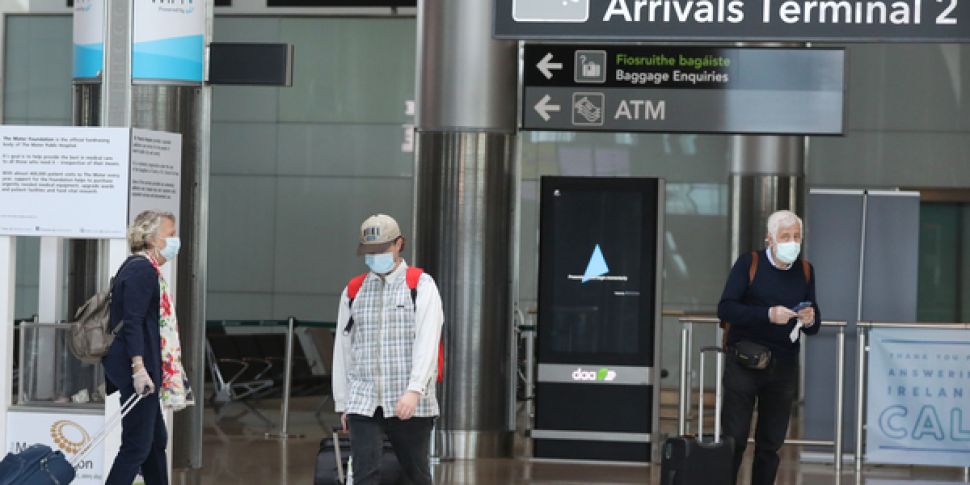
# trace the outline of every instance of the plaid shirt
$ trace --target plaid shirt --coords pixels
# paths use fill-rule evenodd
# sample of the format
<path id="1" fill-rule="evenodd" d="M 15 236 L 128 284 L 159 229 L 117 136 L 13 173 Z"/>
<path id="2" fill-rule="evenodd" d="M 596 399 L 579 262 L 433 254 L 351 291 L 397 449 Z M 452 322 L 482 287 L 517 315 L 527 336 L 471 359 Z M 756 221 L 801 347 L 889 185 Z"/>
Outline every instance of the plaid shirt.
<path id="1" fill-rule="evenodd" d="M 393 416 L 397 402 L 406 391 L 415 391 L 422 395 L 418 402 L 415 417 L 430 417 L 439 415 L 434 383 L 437 372 L 437 352 L 443 318 L 440 296 L 432 278 L 426 274 L 422 275 L 417 288 L 417 301 L 413 301 L 405 278 L 407 266 L 403 261 L 396 270 L 384 277 L 372 273 L 368 274 L 351 306 L 345 289 L 342 295 L 338 316 L 333 369 L 333 386 L 336 411 L 373 417 L 377 407 L 382 407 L 385 416 Z M 355 323 L 349 335 L 343 332 L 351 315 Z"/>

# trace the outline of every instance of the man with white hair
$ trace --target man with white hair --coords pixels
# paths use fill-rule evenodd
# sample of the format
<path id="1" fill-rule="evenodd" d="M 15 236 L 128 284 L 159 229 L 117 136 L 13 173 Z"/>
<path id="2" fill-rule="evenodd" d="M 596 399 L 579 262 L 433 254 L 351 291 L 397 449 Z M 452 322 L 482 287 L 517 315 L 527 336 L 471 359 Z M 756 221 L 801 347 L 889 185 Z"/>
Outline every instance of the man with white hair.
<path id="1" fill-rule="evenodd" d="M 751 420 L 756 401 L 758 409 L 751 485 L 769 485 L 774 483 L 780 461 L 778 453 L 786 436 L 793 402 L 797 391 L 799 371 L 800 334 L 816 335 L 820 328 L 820 313 L 816 300 L 814 270 L 807 261 L 799 257 L 803 233 L 803 222 L 791 211 L 783 210 L 772 213 L 767 222 L 766 250 L 741 255 L 731 270 L 718 307 L 718 314 L 725 332 L 726 365 L 723 377 L 724 391 L 722 415 L 723 433 L 734 440 L 734 477 L 737 478 L 749 435 Z"/>

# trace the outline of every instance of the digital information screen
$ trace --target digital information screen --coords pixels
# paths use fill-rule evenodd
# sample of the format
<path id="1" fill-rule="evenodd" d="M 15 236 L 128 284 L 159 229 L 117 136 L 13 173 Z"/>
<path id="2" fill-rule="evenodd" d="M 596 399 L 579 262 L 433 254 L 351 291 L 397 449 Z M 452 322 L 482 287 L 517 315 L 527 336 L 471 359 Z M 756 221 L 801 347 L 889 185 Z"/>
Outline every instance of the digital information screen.
<path id="1" fill-rule="evenodd" d="M 618 461 L 649 461 L 654 418 L 654 371 L 657 310 L 659 296 L 658 239 L 661 230 L 663 182 L 659 179 L 554 177 L 541 178 L 541 212 L 538 347 L 539 372 L 536 393 L 536 453 L 537 457 Z"/>
<path id="2" fill-rule="evenodd" d="M 605 364 L 636 366 L 652 366 L 657 222 L 657 179 L 619 179 L 543 178 L 542 201 L 539 324 L 539 360 L 544 363 Z"/>

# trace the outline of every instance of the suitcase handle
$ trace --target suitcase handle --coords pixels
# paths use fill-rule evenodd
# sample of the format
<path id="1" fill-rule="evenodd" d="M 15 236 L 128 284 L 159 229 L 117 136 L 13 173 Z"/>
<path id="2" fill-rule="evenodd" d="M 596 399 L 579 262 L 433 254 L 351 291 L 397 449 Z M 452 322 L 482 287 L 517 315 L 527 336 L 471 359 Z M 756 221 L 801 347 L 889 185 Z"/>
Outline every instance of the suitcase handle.
<path id="1" fill-rule="evenodd" d="M 70 462 L 71 466 L 75 467 L 82 461 L 98 446 L 105 440 L 107 436 L 134 408 L 145 396 L 136 393 L 131 395 L 121 407 L 119 411 L 106 420 L 105 424 L 101 431 L 84 447 L 76 454 Z"/>
<path id="2" fill-rule="evenodd" d="M 345 471 L 343 467 L 342 460 L 342 452 L 340 446 L 339 432 L 335 430 L 332 435 L 334 446 L 334 454 L 336 461 L 336 466 L 338 477 L 338 483 L 342 485 L 346 483 Z"/>
<path id="3" fill-rule="evenodd" d="M 704 347 L 700 350 L 699 389 L 698 433 L 697 438 L 698 442 L 703 443 L 704 413 L 704 357 L 706 352 L 715 352 L 717 355 L 716 365 L 715 406 L 715 419 L 714 444 L 720 444 L 721 440 L 721 425 L 722 397 L 723 387 L 722 377 L 724 361 L 724 352 L 722 348 L 715 346 Z"/>

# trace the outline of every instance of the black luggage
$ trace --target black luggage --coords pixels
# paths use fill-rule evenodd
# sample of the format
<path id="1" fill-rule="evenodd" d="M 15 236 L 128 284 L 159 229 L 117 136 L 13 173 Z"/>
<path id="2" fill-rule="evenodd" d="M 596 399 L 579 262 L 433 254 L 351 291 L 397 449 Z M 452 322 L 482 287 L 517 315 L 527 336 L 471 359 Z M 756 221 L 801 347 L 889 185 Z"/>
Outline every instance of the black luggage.
<path id="1" fill-rule="evenodd" d="M 314 485 L 345 485 L 347 481 L 348 462 L 351 455 L 351 443 L 349 435 L 334 430 L 332 437 L 322 439 L 315 466 Z M 403 474 L 399 463 L 389 440 L 385 439 L 383 445 L 383 454 L 381 466 L 381 485 L 395 485 L 402 481 Z"/>
<path id="2" fill-rule="evenodd" d="M 122 418 L 130 412 L 141 400 L 142 396 L 132 395 L 124 404 L 116 415 L 108 419 L 102 431 L 74 456 L 70 463 L 60 451 L 54 451 L 46 445 L 35 444 L 16 454 L 8 453 L 0 463 L 0 485 L 67 485 L 75 479 L 75 465 L 80 462 L 105 439 L 108 433 L 121 422 Z"/>
<path id="3" fill-rule="evenodd" d="M 733 485 L 736 478 L 733 471 L 733 462 L 734 444 L 731 437 L 721 436 L 722 372 L 724 365 L 724 352 L 719 347 L 706 347 L 701 349 L 700 372 L 701 389 L 699 399 L 698 430 L 697 436 L 686 435 L 667 439 L 663 444 L 661 470 L 661 485 L 692 485 L 696 484 L 711 485 Z M 715 428 L 713 436 L 703 434 L 704 399 L 703 390 L 704 356 L 705 352 L 715 352 L 717 356 L 717 369 L 715 405 Z"/>

